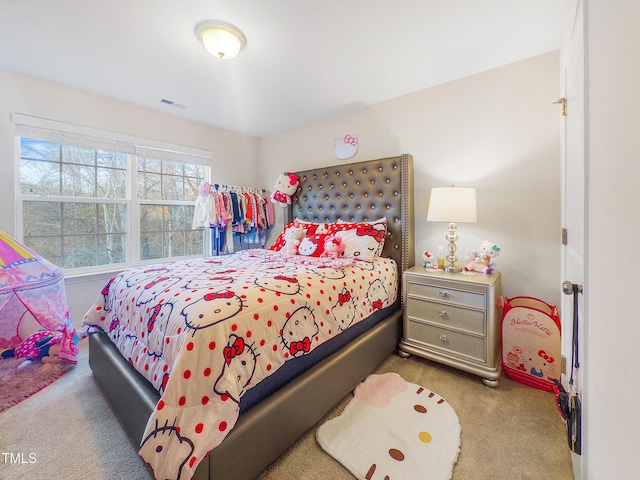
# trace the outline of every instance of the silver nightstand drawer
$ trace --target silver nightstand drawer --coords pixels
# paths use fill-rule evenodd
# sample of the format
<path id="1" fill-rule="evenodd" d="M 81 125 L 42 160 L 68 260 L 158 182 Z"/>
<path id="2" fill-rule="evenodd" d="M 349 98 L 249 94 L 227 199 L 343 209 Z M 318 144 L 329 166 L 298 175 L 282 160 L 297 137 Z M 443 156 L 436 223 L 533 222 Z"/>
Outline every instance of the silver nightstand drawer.
<path id="1" fill-rule="evenodd" d="M 486 335 L 486 322 L 484 310 L 477 310 L 467 309 L 447 304 L 428 301 L 415 298 L 409 298 L 406 307 L 408 317 L 420 319 L 445 326 L 473 332 L 483 336 Z"/>
<path id="2" fill-rule="evenodd" d="M 449 288 L 430 285 L 426 285 L 409 281 L 407 291 L 408 295 L 413 296 L 418 296 L 423 297 L 428 300 L 444 301 L 482 309 L 486 309 L 486 299 L 484 294 L 457 290 Z"/>
<path id="3" fill-rule="evenodd" d="M 440 349 L 481 362 L 486 362 L 485 338 L 474 336 L 435 326 L 413 321 L 408 322 L 408 339 L 415 342 L 423 343 L 432 349 L 435 348 Z"/>

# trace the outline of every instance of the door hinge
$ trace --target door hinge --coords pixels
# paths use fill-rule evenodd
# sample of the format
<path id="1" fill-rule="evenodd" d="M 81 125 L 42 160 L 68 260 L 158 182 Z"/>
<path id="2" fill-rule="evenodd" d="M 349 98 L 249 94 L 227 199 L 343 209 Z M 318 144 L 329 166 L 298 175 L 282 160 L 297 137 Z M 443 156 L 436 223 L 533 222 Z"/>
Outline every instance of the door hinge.
<path id="1" fill-rule="evenodd" d="M 566 358 L 563 354 L 563 356 L 561 356 L 561 372 L 562 374 L 566 374 Z"/>
<path id="2" fill-rule="evenodd" d="M 568 234 L 567 229 L 563 227 L 561 230 L 561 243 L 566 246 L 568 243 Z"/>
<path id="3" fill-rule="evenodd" d="M 555 104 L 560 104 L 561 106 L 561 114 L 562 116 L 566 116 L 566 98 L 563 97 L 561 98 L 556 101 L 552 103 Z"/>

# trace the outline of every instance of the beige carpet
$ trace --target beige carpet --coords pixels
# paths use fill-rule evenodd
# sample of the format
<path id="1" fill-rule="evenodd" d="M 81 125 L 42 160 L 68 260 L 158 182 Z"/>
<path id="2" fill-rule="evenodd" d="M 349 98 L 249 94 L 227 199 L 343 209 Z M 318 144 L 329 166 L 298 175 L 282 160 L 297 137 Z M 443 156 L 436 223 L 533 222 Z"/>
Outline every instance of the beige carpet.
<path id="1" fill-rule="evenodd" d="M 573 476 L 569 452 L 565 442 L 565 431 L 551 393 L 536 390 L 503 377 L 497 390 L 486 388 L 477 377 L 414 357 L 405 360 L 393 355 L 378 368 L 377 373 L 396 371 L 406 380 L 426 387 L 444 397 L 456 411 L 462 427 L 461 451 L 453 475 L 453 480 L 490 479 L 572 480 Z M 137 447 L 131 443 L 96 386 L 87 363 L 87 350 L 85 339 L 81 344 L 78 366 L 50 386 L 6 411 L 0 413 L 0 480 L 13 480 L 51 478 L 69 480 L 149 480 L 153 478 L 137 455 Z M 261 475 L 260 480 L 294 479 L 299 480 L 352 480 L 353 476 L 317 445 L 314 428 Z M 350 400 L 350 396 L 344 399 L 328 414 L 327 419 L 338 415 Z"/>

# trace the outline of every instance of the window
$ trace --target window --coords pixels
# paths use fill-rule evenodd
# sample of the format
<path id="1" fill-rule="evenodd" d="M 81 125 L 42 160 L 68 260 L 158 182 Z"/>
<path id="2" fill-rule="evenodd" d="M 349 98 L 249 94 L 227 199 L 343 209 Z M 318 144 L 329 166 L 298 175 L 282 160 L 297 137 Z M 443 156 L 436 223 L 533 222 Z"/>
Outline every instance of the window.
<path id="1" fill-rule="evenodd" d="M 137 197 L 140 202 L 139 212 L 140 224 L 140 256 L 143 260 L 203 254 L 203 241 L 202 230 L 192 230 L 191 225 L 194 211 L 193 202 L 197 197 L 199 184 L 204 178 L 204 166 L 179 162 L 137 157 Z"/>
<path id="2" fill-rule="evenodd" d="M 203 164 L 137 155 L 134 146 L 120 146 L 114 142 L 116 149 L 82 145 L 83 141 L 71 142 L 51 141 L 50 135 L 42 135 L 45 139 L 40 139 L 30 131 L 31 136 L 19 136 L 21 208 L 23 242 L 53 263 L 75 272 L 104 270 L 107 265 L 127 266 L 147 261 L 204 255 L 204 231 L 191 229 L 194 206 L 199 184 L 210 177 L 210 167 Z M 161 157 L 171 156 L 171 152 L 157 150 Z"/>

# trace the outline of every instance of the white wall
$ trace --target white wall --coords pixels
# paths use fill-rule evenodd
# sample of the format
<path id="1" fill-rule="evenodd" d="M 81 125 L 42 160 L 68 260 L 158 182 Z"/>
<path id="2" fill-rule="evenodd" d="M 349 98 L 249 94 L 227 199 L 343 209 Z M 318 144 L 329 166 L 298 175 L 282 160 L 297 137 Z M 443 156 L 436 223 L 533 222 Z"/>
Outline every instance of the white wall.
<path id="1" fill-rule="evenodd" d="M 213 151 L 212 176 L 217 182 L 238 185 L 259 185 L 255 166 L 257 161 L 258 139 L 233 133 L 153 110 L 144 108 L 57 84 L 0 70 L 0 165 L 2 173 L 0 177 L 0 228 L 13 236 L 17 236 L 15 217 L 17 196 L 16 187 L 18 175 L 15 153 L 15 132 L 9 114 L 19 113 L 102 130 Z M 104 284 L 104 276 L 95 276 L 89 279 L 67 279 L 69 307 L 75 323 L 79 325 L 83 316 Z"/>
<path id="2" fill-rule="evenodd" d="M 559 53 L 553 52 L 547 54 L 431 88 L 416 93 L 261 139 L 260 146 L 260 174 L 269 189 L 278 172 L 289 170 L 301 170 L 340 162 L 333 156 L 334 140 L 348 133 L 359 137 L 359 152 L 351 162 L 409 153 L 413 155 L 415 168 L 416 262 L 424 249 L 436 250 L 439 245 L 446 245 L 447 226 L 441 223 L 427 224 L 426 217 L 429 193 L 432 187 L 452 184 L 477 187 L 478 200 L 478 224 L 459 224 L 458 258 L 487 239 L 503 247 L 497 262 L 503 276 L 503 292 L 505 296 L 527 295 L 539 297 L 553 304 L 559 304 L 560 216 L 560 118 L 558 106 L 553 104 L 559 97 Z"/>
<path id="3" fill-rule="evenodd" d="M 459 224 L 459 258 L 486 239 L 499 244 L 503 251 L 497 262 L 504 276 L 503 295 L 533 295 L 556 305 L 559 301 L 560 157 L 560 119 L 557 106 L 552 104 L 559 96 L 559 52 L 547 54 L 462 79 L 262 139 L 249 138 L 159 112 L 33 78 L 0 70 L 0 159 L 5 175 L 0 176 L 3 208 L 0 212 L 0 228 L 15 235 L 15 181 L 14 130 L 9 115 L 14 112 L 214 151 L 213 174 L 219 182 L 243 185 L 255 184 L 270 189 L 277 173 L 284 170 L 297 170 L 338 163 L 333 154 L 334 140 L 350 133 L 359 135 L 359 152 L 353 161 L 410 153 L 414 156 L 416 216 L 416 259 L 423 249 L 434 250 L 445 244 L 446 224 L 427 224 L 425 217 L 431 187 L 452 184 L 474 186 L 478 189 L 478 224 Z M 72 313 L 76 322 L 91 302 L 104 279 L 98 278 L 91 281 L 68 279 Z"/>
<path id="4" fill-rule="evenodd" d="M 633 258 L 622 258 L 619 251 L 633 249 L 640 233 L 640 3 L 636 0 L 612 0 L 602 2 L 586 0 L 585 5 L 587 33 L 587 92 L 585 101 L 588 119 L 586 128 L 589 184 L 587 273 L 589 282 L 585 286 L 585 299 L 588 316 L 585 332 L 587 337 L 584 405 L 588 434 L 586 438 L 583 479 L 624 479 L 637 478 L 640 471 L 639 441 L 640 419 L 637 408 L 640 397 L 640 383 L 638 369 L 640 362 L 640 319 L 635 304 L 639 281 Z"/>

